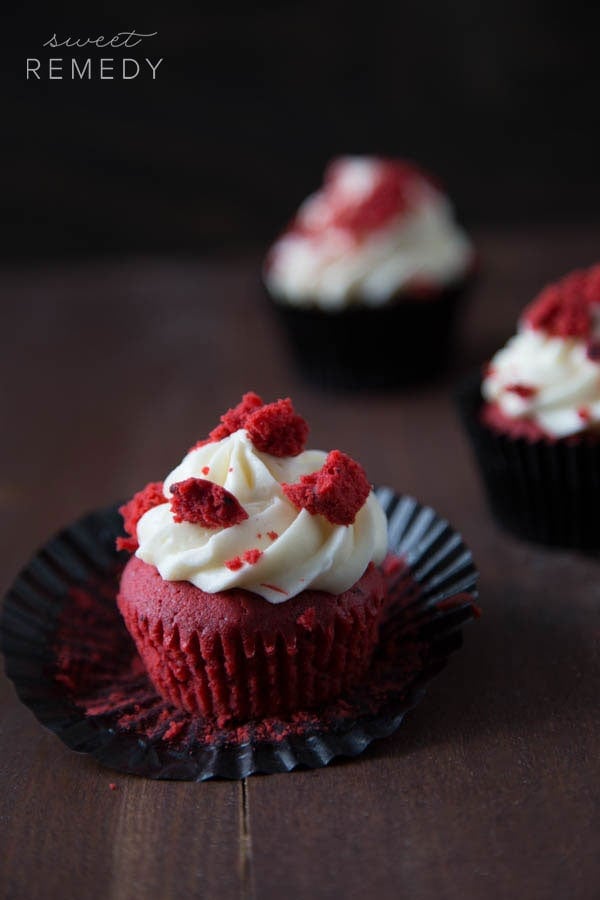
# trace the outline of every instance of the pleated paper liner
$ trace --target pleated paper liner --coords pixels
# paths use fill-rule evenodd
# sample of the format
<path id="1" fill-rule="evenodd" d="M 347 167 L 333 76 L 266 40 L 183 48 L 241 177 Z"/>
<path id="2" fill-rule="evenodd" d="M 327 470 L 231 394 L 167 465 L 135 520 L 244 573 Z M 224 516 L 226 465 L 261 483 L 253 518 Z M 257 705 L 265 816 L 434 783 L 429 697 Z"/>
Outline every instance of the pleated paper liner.
<path id="1" fill-rule="evenodd" d="M 481 423 L 480 414 L 482 403 L 480 371 L 471 375 L 460 385 L 457 397 L 461 414 L 473 448 L 493 514 L 500 525 L 519 538 L 551 546 L 595 551 L 600 549 L 600 441 L 596 438 L 585 437 L 552 441 L 517 438 L 495 432 Z"/>
<path id="2" fill-rule="evenodd" d="M 224 729 L 170 707 L 154 690 L 114 603 L 125 558 L 113 548 L 122 523 L 115 508 L 95 512 L 67 528 L 40 550 L 18 577 L 5 599 L 0 631 L 7 672 L 24 704 L 71 749 L 92 755 L 103 764 L 118 771 L 160 779 L 203 780 L 218 777 L 237 779 L 256 773 L 286 772 L 298 767 L 322 767 L 338 756 L 356 757 L 374 740 L 392 734 L 423 695 L 427 682 L 443 668 L 450 653 L 461 645 L 461 625 L 476 615 L 477 575 L 469 550 L 447 522 L 409 496 L 398 496 L 389 488 L 376 491 L 388 515 L 390 548 L 395 556 L 386 567 L 391 600 L 375 657 L 364 684 L 324 709 L 299 712 L 287 718 L 270 718 Z"/>

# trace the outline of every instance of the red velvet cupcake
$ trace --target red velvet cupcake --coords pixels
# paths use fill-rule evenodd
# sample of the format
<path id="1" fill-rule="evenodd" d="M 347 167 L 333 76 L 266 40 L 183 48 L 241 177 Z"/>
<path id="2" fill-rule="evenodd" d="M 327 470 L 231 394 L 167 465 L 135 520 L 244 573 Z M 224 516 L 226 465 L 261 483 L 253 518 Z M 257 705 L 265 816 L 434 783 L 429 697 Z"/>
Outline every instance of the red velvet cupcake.
<path id="1" fill-rule="evenodd" d="M 491 506 L 500 523 L 518 536 L 551 545 L 589 549 L 600 548 L 600 265 L 584 271 L 576 271 L 544 289 L 523 313 L 517 333 L 492 359 L 481 378 L 465 389 L 463 400 L 465 419 L 481 469 Z"/>
<path id="2" fill-rule="evenodd" d="M 379 621 L 385 601 L 384 577 L 378 567 L 387 552 L 386 518 L 359 464 L 341 452 L 304 451 L 308 429 L 288 399 L 265 405 L 256 394 L 247 394 L 239 405 L 225 414 L 207 439 L 195 446 L 164 482 L 151 484 L 121 509 L 129 537 L 120 539 L 120 546 L 136 553 L 124 570 L 117 603 L 156 689 L 170 702 L 192 714 L 214 718 L 220 724 L 315 707 L 340 695 L 365 675 L 377 640 Z"/>
<path id="3" fill-rule="evenodd" d="M 334 159 L 326 169 L 322 187 L 303 202 L 291 223 L 270 249 L 264 268 L 264 283 L 301 370 L 313 381 L 326 386 L 381 388 L 431 377 L 443 368 L 447 358 L 457 305 L 472 275 L 475 259 L 472 245 L 455 220 L 450 202 L 435 179 L 412 163 L 397 159 L 350 156 Z"/>

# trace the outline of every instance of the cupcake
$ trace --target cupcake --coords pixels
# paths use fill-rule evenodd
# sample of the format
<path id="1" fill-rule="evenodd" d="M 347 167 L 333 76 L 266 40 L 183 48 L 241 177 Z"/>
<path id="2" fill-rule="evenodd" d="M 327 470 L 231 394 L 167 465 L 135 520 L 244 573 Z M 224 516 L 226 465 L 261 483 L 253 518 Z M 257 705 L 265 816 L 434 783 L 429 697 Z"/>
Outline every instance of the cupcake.
<path id="1" fill-rule="evenodd" d="M 379 567 L 387 550 L 387 519 L 359 464 L 340 451 L 305 450 L 308 428 L 288 399 L 266 404 L 251 392 L 221 418 L 220 424 L 191 450 L 163 482 L 151 483 L 121 509 L 127 534 L 117 545 L 133 554 L 123 571 L 117 605 L 155 687 L 166 700 L 190 714 L 212 718 L 220 725 L 319 706 L 341 695 L 365 676 L 375 646 L 385 598 L 384 575 Z"/>
<path id="2" fill-rule="evenodd" d="M 523 312 L 516 335 L 493 357 L 483 376 L 464 388 L 461 404 L 493 511 L 501 524 L 518 536 L 551 545 L 585 549 L 600 548 L 600 264 L 585 271 L 576 271 L 544 289 Z"/>
<path id="3" fill-rule="evenodd" d="M 455 221 L 451 205 L 435 179 L 410 162 L 373 157 L 339 157 L 326 168 L 323 187 L 304 201 L 290 225 L 269 251 L 264 268 L 264 282 L 269 295 L 289 337 L 292 352 L 305 375 L 322 385 L 353 387 L 388 387 L 435 375 L 446 362 L 456 306 L 474 267 L 474 252 L 471 243 Z"/>

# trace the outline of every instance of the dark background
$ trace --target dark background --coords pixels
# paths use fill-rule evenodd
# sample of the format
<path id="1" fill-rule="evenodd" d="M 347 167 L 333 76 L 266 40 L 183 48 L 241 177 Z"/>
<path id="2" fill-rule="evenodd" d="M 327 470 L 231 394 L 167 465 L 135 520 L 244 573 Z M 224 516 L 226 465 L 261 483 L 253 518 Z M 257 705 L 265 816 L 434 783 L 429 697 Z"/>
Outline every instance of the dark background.
<path id="1" fill-rule="evenodd" d="M 415 2 L 393 4 L 324 2 L 248 5 L 115 5 L 112 12 L 97 4 L 48 10 L 46 5 L 25 4 L 4 23 L 6 104 L 2 145 L 4 232 L 0 252 L 6 258 L 166 251 L 212 252 L 266 244 L 299 202 L 318 183 L 326 159 L 340 152 L 376 152 L 413 157 L 442 177 L 468 227 L 595 221 L 600 202 L 599 156 L 600 7 L 580 2 L 557 5 L 534 0 Z M 25 81 L 25 57 L 99 58 L 99 56 L 164 57 L 155 82 L 145 74 L 132 81 L 86 81 Z M 129 29 L 159 33 L 132 50 L 46 50 L 41 45 L 51 36 L 95 37 Z"/>

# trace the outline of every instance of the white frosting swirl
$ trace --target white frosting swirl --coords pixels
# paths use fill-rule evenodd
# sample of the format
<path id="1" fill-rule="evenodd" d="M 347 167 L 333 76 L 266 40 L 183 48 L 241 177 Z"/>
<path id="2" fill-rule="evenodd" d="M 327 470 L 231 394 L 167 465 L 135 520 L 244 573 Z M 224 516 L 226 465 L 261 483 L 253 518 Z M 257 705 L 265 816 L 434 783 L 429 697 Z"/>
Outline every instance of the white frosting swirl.
<path id="1" fill-rule="evenodd" d="M 277 301 L 299 306 L 316 305 L 326 310 L 335 311 L 359 302 L 374 307 L 383 305 L 404 289 L 421 282 L 436 288 L 446 286 L 461 278 L 472 263 L 474 256 L 472 245 L 456 222 L 448 199 L 423 178 L 417 178 L 408 188 L 408 208 L 360 240 L 348 230 L 332 226 L 312 229 L 313 222 L 326 221 L 326 202 L 322 191 L 310 196 L 300 208 L 299 218 L 310 226 L 307 231 L 289 230 L 273 245 L 264 277 L 268 289 Z M 345 161 L 344 189 L 358 198 L 371 190 L 370 167 L 377 166 L 377 161 L 357 158 Z"/>
<path id="2" fill-rule="evenodd" d="M 372 491 L 351 526 L 332 525 L 326 518 L 296 508 L 283 493 L 281 484 L 296 482 L 300 477 L 320 469 L 327 455 L 321 451 L 305 451 L 295 457 L 279 458 L 257 451 L 243 428 L 220 441 L 190 451 L 164 482 L 165 497 L 170 499 L 170 486 L 191 477 L 204 478 L 222 486 L 236 497 L 249 516 L 246 520 L 229 528 L 207 529 L 200 525 L 174 521 L 169 501 L 157 506 L 141 516 L 137 526 L 139 545 L 136 555 L 143 561 L 156 567 L 164 580 L 185 580 L 210 593 L 235 588 L 243 588 L 258 594 L 273 604 L 280 603 L 309 588 L 340 594 L 350 587 L 360 578 L 371 561 L 380 564 L 387 550 L 386 516 Z M 255 564 L 244 563 L 240 569 L 233 571 L 224 564 L 252 549 L 261 549 L 262 555 Z"/>
<path id="3" fill-rule="evenodd" d="M 549 435 L 558 438 L 569 436 L 600 425 L 600 365 L 587 357 L 587 343 L 581 339 L 552 336 L 523 324 L 516 335 L 492 358 L 488 374 L 482 384 L 483 397 L 489 402 L 496 403 L 504 414 L 511 418 L 532 420 Z M 520 388 L 533 388 L 531 395 Z"/>

